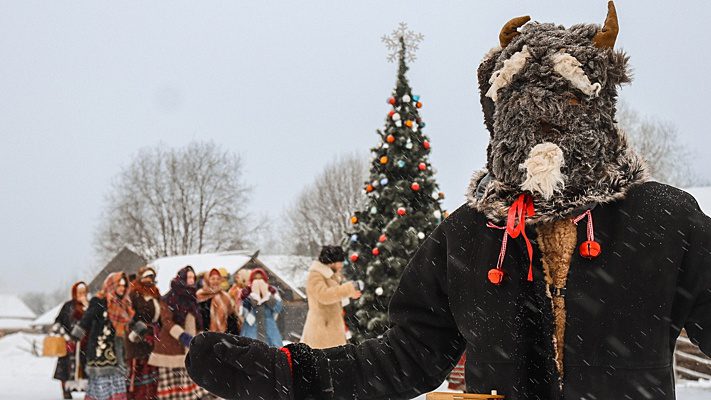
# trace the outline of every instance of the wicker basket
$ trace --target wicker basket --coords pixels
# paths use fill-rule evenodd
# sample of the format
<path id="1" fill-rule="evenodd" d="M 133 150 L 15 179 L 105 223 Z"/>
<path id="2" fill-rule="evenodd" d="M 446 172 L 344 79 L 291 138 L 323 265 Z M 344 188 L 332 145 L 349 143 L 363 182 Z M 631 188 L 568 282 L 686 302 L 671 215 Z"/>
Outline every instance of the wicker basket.
<path id="1" fill-rule="evenodd" d="M 60 336 L 45 336 L 43 343 L 43 351 L 42 355 L 45 357 L 63 357 L 67 355 L 67 349 L 66 342 L 64 338 Z"/>

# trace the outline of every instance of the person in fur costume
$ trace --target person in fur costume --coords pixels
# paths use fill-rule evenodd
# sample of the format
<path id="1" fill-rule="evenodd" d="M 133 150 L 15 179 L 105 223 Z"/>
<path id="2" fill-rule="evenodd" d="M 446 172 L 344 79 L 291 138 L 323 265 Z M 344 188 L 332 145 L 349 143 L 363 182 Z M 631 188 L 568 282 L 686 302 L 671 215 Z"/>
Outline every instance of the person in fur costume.
<path id="1" fill-rule="evenodd" d="M 495 389 L 508 400 L 675 399 L 673 357 L 675 342 L 682 328 L 703 353 L 711 355 L 711 222 L 690 194 L 646 179 L 644 164 L 632 150 L 615 122 L 617 88 L 630 80 L 627 55 L 613 48 L 619 27 L 615 7 L 610 2 L 605 25 L 579 24 L 569 28 L 519 17 L 505 24 L 499 35 L 500 45 L 485 56 L 478 71 L 481 100 L 490 137 L 486 169 L 473 175 L 468 202 L 443 221 L 424 242 L 405 269 L 389 307 L 391 327 L 381 338 L 319 351 L 300 343 L 278 348 L 240 337 L 205 333 L 195 338 L 185 363 L 194 381 L 225 398 L 316 399 L 408 399 L 437 388 L 465 351 L 466 388 L 468 393 L 488 393 Z"/>
<path id="2" fill-rule="evenodd" d="M 243 322 L 241 335 L 248 338 L 259 340 L 272 346 L 282 346 L 282 336 L 277 325 L 277 319 L 283 308 L 282 300 L 278 292 L 277 288 L 268 283 L 268 275 L 262 268 L 256 268 L 251 271 L 249 279 L 249 285 L 243 289 L 240 296 L 242 305 Z"/>
<path id="3" fill-rule="evenodd" d="M 71 290 L 71 299 L 63 304 L 51 330 L 52 335 L 63 336 L 67 344 L 67 355 L 63 357 L 59 357 L 54 374 L 54 379 L 60 380 L 64 399 L 71 399 L 72 395 L 69 387 L 66 383 L 73 380 L 74 385 L 81 386 L 77 380 L 83 380 L 86 376 L 85 370 L 86 362 L 86 338 L 82 341 L 78 343 L 71 338 L 70 334 L 73 328 L 81 319 L 88 306 L 88 289 L 85 282 L 79 281 L 72 285 Z M 79 346 L 79 358 L 77 361 L 77 346 Z"/>
<path id="4" fill-rule="evenodd" d="M 138 269 L 135 279 L 130 284 L 130 299 L 135 312 L 126 344 L 126 358 L 129 369 L 128 382 L 128 400 L 153 400 L 157 397 L 158 375 L 158 368 L 147 363 L 154 348 L 160 326 L 160 293 L 156 285 L 156 270 L 150 266 L 144 266 Z"/>

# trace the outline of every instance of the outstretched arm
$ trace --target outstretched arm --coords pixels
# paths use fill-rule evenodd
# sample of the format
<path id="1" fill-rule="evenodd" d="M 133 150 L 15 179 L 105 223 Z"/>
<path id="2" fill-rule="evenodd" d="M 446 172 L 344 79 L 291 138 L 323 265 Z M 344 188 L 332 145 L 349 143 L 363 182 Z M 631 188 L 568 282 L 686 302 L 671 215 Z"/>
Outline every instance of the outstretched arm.
<path id="1" fill-rule="evenodd" d="M 376 399 L 409 398 L 436 388 L 441 384 L 461 356 L 465 343 L 458 330 L 448 304 L 447 281 L 447 243 L 441 224 L 424 243 L 407 266 L 389 306 L 391 327 L 381 338 L 369 340 L 359 345 L 347 345 L 325 350 L 316 350 L 300 344 L 286 346 L 292 352 L 295 398 Z"/>
<path id="2" fill-rule="evenodd" d="M 447 288 L 447 242 L 441 224 L 419 249 L 405 270 L 397 290 L 390 303 L 390 318 L 392 326 L 381 338 L 367 341 L 359 345 L 349 345 L 323 350 L 312 349 L 304 344 L 294 344 L 278 349 L 248 338 L 223 334 L 203 333 L 193 340 L 186 362 L 188 372 L 194 381 L 218 396 L 236 399 L 271 398 L 283 400 L 318 399 L 406 399 L 438 387 L 461 356 L 465 343 L 457 328 L 449 307 Z"/>

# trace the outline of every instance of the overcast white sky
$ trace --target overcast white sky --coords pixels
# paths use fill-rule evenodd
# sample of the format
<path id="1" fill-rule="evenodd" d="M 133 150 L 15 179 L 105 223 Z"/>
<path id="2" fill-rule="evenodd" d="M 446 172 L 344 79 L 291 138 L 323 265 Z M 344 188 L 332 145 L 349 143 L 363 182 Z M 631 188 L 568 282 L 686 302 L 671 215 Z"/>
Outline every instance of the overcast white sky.
<path id="1" fill-rule="evenodd" d="M 210 140 L 244 157 L 247 183 L 255 186 L 250 209 L 277 217 L 307 182 L 336 154 L 365 151 L 378 140 L 373 131 L 381 126 L 395 78 L 395 66 L 385 61 L 386 51 L 379 38 L 403 20 L 426 37 L 408 77 L 425 104 L 422 113 L 433 144 L 432 160 L 449 209 L 461 205 L 470 173 L 483 165 L 487 140 L 476 91 L 475 70 L 483 54 L 496 44 L 501 25 L 515 15 L 530 14 L 534 20 L 568 24 L 604 21 L 606 1 L 329 1 L 119 1 L 1 1 L 0 9 L 0 291 L 22 292 L 31 281 L 32 289 L 50 289 L 90 268 L 95 259 L 91 243 L 111 180 L 139 148 L 163 143 L 178 146 L 193 140 Z M 677 124 L 684 142 L 696 152 L 693 162 L 700 174 L 711 177 L 711 147 L 707 146 L 711 58 L 709 51 L 711 3 L 704 1 L 621 1 L 617 1 L 620 23 L 618 45 L 629 52 L 636 80 L 623 90 L 623 98 L 639 111 Z"/>

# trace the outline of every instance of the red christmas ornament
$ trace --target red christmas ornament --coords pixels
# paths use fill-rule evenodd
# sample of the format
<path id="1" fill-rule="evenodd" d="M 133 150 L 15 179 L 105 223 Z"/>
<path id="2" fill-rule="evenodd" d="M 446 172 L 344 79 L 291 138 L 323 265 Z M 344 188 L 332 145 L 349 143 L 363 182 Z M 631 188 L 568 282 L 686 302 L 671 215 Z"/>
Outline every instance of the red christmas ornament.
<path id="1" fill-rule="evenodd" d="M 420 189 L 420 185 L 416 182 L 415 182 L 411 184 L 411 189 L 414 191 L 419 191 Z"/>
<path id="2" fill-rule="evenodd" d="M 374 189 L 374 187 L 370 184 L 368 184 L 365 189 L 368 193 L 372 192 Z"/>
<path id="3" fill-rule="evenodd" d="M 396 104 L 396 99 L 393 97 L 389 97 L 387 101 L 389 104 L 394 105 Z"/>
<path id="4" fill-rule="evenodd" d="M 380 251 L 377 247 L 372 249 L 372 253 L 374 256 L 378 256 L 380 253 Z"/>
<path id="5" fill-rule="evenodd" d="M 387 240 L 387 236 L 385 234 L 381 234 L 379 238 L 379 242 L 383 243 L 384 242 Z"/>
<path id="6" fill-rule="evenodd" d="M 388 116 L 391 117 L 395 114 L 395 111 L 394 110 L 390 110 L 388 113 Z"/>
<path id="7" fill-rule="evenodd" d="M 488 271 L 488 278 L 491 283 L 495 285 L 500 285 L 502 282 L 504 277 L 504 273 L 501 269 L 494 268 Z"/>
<path id="8" fill-rule="evenodd" d="M 431 146 L 429 141 L 425 140 L 423 143 L 423 147 L 428 150 L 429 150 Z"/>
<path id="9" fill-rule="evenodd" d="M 595 241 L 591 240 L 587 240 L 580 245 L 579 251 L 582 257 L 589 259 L 593 259 L 597 257 L 601 254 L 601 247 L 599 243 Z"/>
<path id="10" fill-rule="evenodd" d="M 406 209 L 403 207 L 399 207 L 397 210 L 397 214 L 400 216 L 404 216 L 406 213 Z"/>
<path id="11" fill-rule="evenodd" d="M 389 135 L 386 137 L 386 141 L 389 143 L 393 143 L 395 141 L 395 137 L 393 135 Z"/>
<path id="12" fill-rule="evenodd" d="M 358 258 L 359 260 L 359 255 L 357 253 L 353 253 L 352 255 L 351 253 L 350 260 L 353 262 L 357 262 Z"/>
<path id="13" fill-rule="evenodd" d="M 421 172 L 422 171 L 426 170 L 427 167 L 425 163 L 423 162 L 422 162 L 418 164 L 418 168 Z"/>

